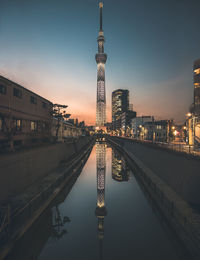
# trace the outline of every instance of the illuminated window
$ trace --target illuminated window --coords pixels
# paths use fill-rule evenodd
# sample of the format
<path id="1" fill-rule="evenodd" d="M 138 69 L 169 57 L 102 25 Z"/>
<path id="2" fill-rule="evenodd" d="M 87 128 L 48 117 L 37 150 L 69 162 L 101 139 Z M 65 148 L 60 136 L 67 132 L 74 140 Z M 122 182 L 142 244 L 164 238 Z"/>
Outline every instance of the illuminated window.
<path id="1" fill-rule="evenodd" d="M 195 74 L 200 74 L 200 68 L 196 69 L 194 71 Z"/>
<path id="2" fill-rule="evenodd" d="M 0 119 L 0 131 L 4 130 L 3 129 L 3 121 L 1 117 Z"/>
<path id="3" fill-rule="evenodd" d="M 22 128 L 22 120 L 20 119 L 14 119 L 13 121 L 13 125 L 15 130 L 20 131 Z"/>
<path id="4" fill-rule="evenodd" d="M 157 128 L 158 129 L 162 129 L 162 126 L 161 125 L 157 125 L 156 129 Z"/>
<path id="5" fill-rule="evenodd" d="M 5 95 L 6 93 L 6 86 L 0 84 L 0 93 Z"/>
<path id="6" fill-rule="evenodd" d="M 200 87 L 200 83 L 194 83 L 194 87 L 197 88 L 199 88 Z"/>
<path id="7" fill-rule="evenodd" d="M 37 131 L 37 122 L 33 121 L 31 121 L 31 131 Z"/>

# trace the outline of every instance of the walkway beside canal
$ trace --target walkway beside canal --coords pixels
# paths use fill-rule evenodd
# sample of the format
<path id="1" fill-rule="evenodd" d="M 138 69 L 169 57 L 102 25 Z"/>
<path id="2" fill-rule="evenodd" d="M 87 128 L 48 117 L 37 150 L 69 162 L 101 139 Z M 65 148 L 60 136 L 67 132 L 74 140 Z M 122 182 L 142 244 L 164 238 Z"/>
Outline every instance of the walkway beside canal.
<path id="1" fill-rule="evenodd" d="M 132 169 L 137 173 L 136 175 L 142 185 L 150 198 L 159 208 L 176 233 L 193 255 L 195 259 L 199 259 L 200 253 L 200 224 L 199 205 L 199 191 L 198 187 L 199 179 L 199 174 L 198 170 L 200 165 L 200 161 L 191 157 L 187 157 L 183 154 L 177 154 L 169 150 L 164 150 L 157 147 L 153 147 L 138 143 L 128 139 L 115 137 L 108 137 L 108 140 L 118 149 L 123 152 Z"/>
<path id="2" fill-rule="evenodd" d="M 136 171 L 132 172 L 123 155 L 108 145 L 102 140 L 98 140 L 90 156 L 79 177 L 66 198 L 57 204 L 55 209 L 55 204 L 47 208 L 48 215 L 45 218 L 41 217 L 16 245 L 6 260 L 25 260 L 30 259 L 45 260 L 65 259 L 72 260 L 89 260 L 100 259 L 107 260 L 136 259 L 145 260 L 149 259 L 158 260 L 183 260 L 194 259 L 173 231 L 167 224 L 156 207 L 152 207 L 136 179 Z M 115 176 L 122 174 L 127 177 L 120 181 L 115 178 Z M 66 215 L 70 220 L 70 222 L 61 221 Z M 99 205 L 103 205 L 103 211 L 99 209 Z"/>
<path id="3" fill-rule="evenodd" d="M 158 176 L 164 181 L 178 194 L 186 201 L 192 206 L 199 210 L 200 208 L 200 191 L 199 187 L 200 183 L 200 160 L 193 159 L 192 157 L 189 157 L 166 150 L 135 142 L 131 140 L 120 138 L 115 137 L 115 141 L 117 140 L 123 147 L 132 153 L 140 160 L 150 169 Z"/>
<path id="4" fill-rule="evenodd" d="M 62 190 L 65 186 L 78 177 L 82 169 L 90 154 L 92 148 L 94 144 L 94 139 L 90 137 L 81 148 L 69 156 L 64 160 L 60 161 L 56 169 L 51 171 L 44 177 L 39 179 L 29 186 L 21 193 L 15 196 L 11 196 L 7 204 L 7 211 L 5 207 L 5 212 L 3 212 L 1 207 L 1 218 L 0 220 L 4 219 L 4 221 L 0 221 L 0 259 L 4 258 L 12 248 L 17 240 L 21 238 L 26 231 L 30 228 L 37 219 Z"/>

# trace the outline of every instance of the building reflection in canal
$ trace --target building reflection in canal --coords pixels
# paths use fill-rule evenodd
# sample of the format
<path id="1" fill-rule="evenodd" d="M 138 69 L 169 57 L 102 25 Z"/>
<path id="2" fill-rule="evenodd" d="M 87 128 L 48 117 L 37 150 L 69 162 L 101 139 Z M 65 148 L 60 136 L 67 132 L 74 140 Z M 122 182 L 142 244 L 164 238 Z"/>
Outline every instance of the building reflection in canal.
<path id="1" fill-rule="evenodd" d="M 125 158 L 116 150 L 113 149 L 112 152 L 112 178 L 117 181 L 121 182 L 124 181 L 128 181 L 130 177 L 130 170 L 127 165 L 126 162 Z"/>
<path id="2" fill-rule="evenodd" d="M 104 139 L 99 139 L 96 143 L 96 157 L 97 185 L 97 204 L 95 212 L 95 214 L 98 220 L 98 234 L 100 255 L 100 259 L 102 259 L 103 255 L 103 247 L 104 227 L 104 218 L 107 214 L 107 211 L 105 205 L 105 188 L 106 168 L 106 150 L 107 146 Z"/>
<path id="3" fill-rule="evenodd" d="M 57 259 L 62 260 L 66 259 L 71 260 L 90 260 L 97 259 L 106 260 L 137 259 L 144 260 L 148 259 L 161 260 L 184 260 L 193 259 L 184 248 L 177 238 L 173 231 L 169 228 L 162 214 L 155 214 L 152 209 L 158 212 L 157 207 L 153 206 L 153 201 L 146 197 L 141 189 L 121 154 L 107 145 L 103 139 L 98 140 L 95 147 L 86 165 L 77 181 L 77 174 L 69 185 L 65 187 L 52 203 L 20 241 L 19 240 L 6 260 L 53 260 Z M 105 182 L 106 184 L 106 204 L 105 201 Z"/>

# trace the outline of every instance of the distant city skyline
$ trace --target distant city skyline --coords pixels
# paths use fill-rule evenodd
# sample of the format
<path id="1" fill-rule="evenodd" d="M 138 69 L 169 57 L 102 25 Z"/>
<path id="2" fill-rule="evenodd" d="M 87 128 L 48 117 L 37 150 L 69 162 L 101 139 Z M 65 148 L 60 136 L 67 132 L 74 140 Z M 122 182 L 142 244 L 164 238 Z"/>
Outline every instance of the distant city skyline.
<path id="1" fill-rule="evenodd" d="M 198 31 L 200 2 L 196 0 L 172 0 L 164 1 L 156 0 L 152 1 L 144 0 L 108 1 L 104 0 L 104 29 L 106 37 L 106 51 L 108 58 L 106 69 L 106 77 L 107 119 L 111 122 L 111 95 L 112 91 L 119 88 L 130 90 L 130 103 L 133 103 L 133 109 L 140 115 L 153 115 L 159 119 L 175 119 L 177 123 L 182 122 L 193 100 L 193 62 L 200 57 L 200 50 L 199 46 L 200 38 Z M 68 0 L 46 1 L 32 0 L 28 1 L 20 0 L 12 0 L 8 1 L 2 0 L 0 4 L 0 75 L 8 78 L 35 92 L 45 98 L 55 103 L 59 103 L 68 105 L 67 111 L 80 121 L 85 120 L 87 124 L 95 125 L 96 109 L 96 64 L 94 58 L 97 51 L 96 42 L 96 37 L 99 27 L 99 12 L 98 1 L 86 0 Z"/>

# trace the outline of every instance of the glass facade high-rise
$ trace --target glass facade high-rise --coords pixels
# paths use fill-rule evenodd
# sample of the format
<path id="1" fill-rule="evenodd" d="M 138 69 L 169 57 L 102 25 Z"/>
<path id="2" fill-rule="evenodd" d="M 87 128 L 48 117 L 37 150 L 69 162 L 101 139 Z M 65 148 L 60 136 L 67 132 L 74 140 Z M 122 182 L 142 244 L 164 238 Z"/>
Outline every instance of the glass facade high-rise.
<path id="1" fill-rule="evenodd" d="M 98 45 L 98 52 L 95 57 L 97 64 L 97 97 L 96 116 L 96 126 L 101 128 L 105 125 L 106 121 L 106 100 L 105 81 L 105 64 L 107 59 L 107 55 L 104 52 L 104 44 L 105 40 L 103 31 L 102 22 L 103 21 L 102 17 L 103 7 L 103 3 L 101 2 L 99 3 L 100 13 L 100 27 L 99 34 L 97 39 Z"/>
<path id="2" fill-rule="evenodd" d="M 129 90 L 122 89 L 118 89 L 112 92 L 112 122 L 118 121 L 123 112 L 127 112 L 129 109 Z"/>
<path id="3" fill-rule="evenodd" d="M 196 115 L 200 116 L 200 59 L 199 59 L 194 62 L 194 70 L 193 68 L 194 76 L 194 111 L 195 115 Z"/>

